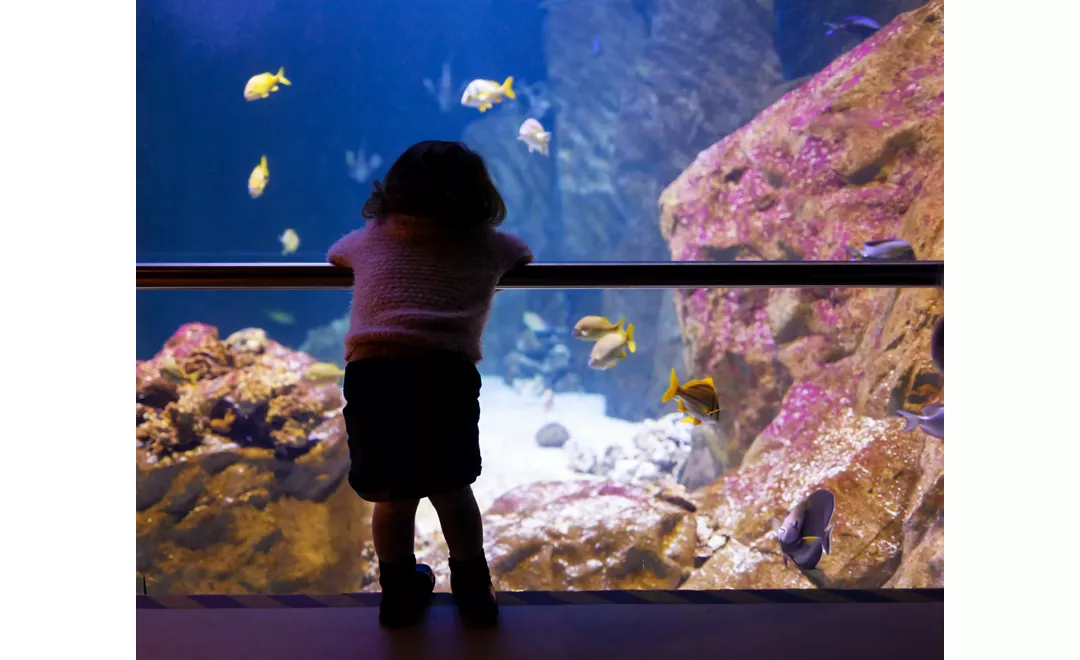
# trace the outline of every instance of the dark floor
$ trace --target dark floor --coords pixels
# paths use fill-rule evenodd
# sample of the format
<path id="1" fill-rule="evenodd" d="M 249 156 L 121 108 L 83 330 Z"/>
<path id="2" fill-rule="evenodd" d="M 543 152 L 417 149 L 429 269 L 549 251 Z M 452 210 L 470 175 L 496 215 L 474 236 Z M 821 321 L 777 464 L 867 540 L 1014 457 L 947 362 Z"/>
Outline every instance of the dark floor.
<path id="1" fill-rule="evenodd" d="M 453 606 L 433 606 L 424 625 L 389 633 L 379 628 L 375 607 L 235 609 L 141 609 L 137 610 L 138 658 L 167 660 L 193 657 L 198 660 L 257 658 L 263 660 L 310 658 L 321 660 L 348 659 L 531 660 L 587 659 L 592 660 L 672 659 L 827 660 L 930 660 L 943 657 L 944 602 L 715 605 L 595 605 L 502 607 L 500 628 L 492 631 L 472 631 L 461 628 Z"/>

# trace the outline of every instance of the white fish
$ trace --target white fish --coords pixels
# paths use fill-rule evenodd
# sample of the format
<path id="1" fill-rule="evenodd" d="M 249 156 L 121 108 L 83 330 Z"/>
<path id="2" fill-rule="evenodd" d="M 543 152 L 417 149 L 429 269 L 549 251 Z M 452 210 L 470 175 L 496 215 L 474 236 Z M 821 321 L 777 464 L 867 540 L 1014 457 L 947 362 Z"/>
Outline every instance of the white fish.
<path id="1" fill-rule="evenodd" d="M 925 406 L 922 410 L 922 416 L 905 410 L 897 410 L 896 414 L 905 419 L 906 423 L 903 433 L 911 432 L 917 428 L 921 428 L 930 435 L 940 439 L 944 438 L 944 408 L 943 404 L 936 403 Z"/>
<path id="2" fill-rule="evenodd" d="M 865 242 L 861 249 L 855 249 L 845 245 L 845 249 L 855 258 L 891 260 L 915 260 L 916 256 L 910 243 L 902 239 L 885 239 Z"/>
<path id="3" fill-rule="evenodd" d="M 493 103 L 501 103 L 504 97 L 513 100 L 516 96 L 512 88 L 514 77 L 509 75 L 501 85 L 493 80 L 476 79 L 470 82 L 463 93 L 461 100 L 461 106 L 476 108 L 483 112 L 493 107 Z"/>
<path id="4" fill-rule="evenodd" d="M 520 125 L 518 139 L 524 142 L 528 147 L 529 152 L 538 151 L 545 156 L 549 156 L 549 150 L 551 137 L 551 133 L 544 130 L 543 126 L 536 119 L 528 118 Z"/>
<path id="5" fill-rule="evenodd" d="M 431 78 L 424 78 L 423 81 L 424 86 L 436 101 L 441 112 L 446 113 L 452 109 L 452 79 L 450 57 L 442 63 L 438 86 Z"/>
<path id="6" fill-rule="evenodd" d="M 299 236 L 295 230 L 288 228 L 279 236 L 279 241 L 281 242 L 283 249 L 282 254 L 285 255 L 291 254 L 296 252 L 299 246 L 300 242 Z"/>
<path id="7" fill-rule="evenodd" d="M 527 311 L 523 313 L 522 320 L 525 326 L 531 331 L 535 333 L 544 333 L 549 331 L 550 327 L 539 314 L 531 311 Z"/>
<path id="8" fill-rule="evenodd" d="M 382 157 L 376 153 L 367 158 L 364 148 L 360 148 L 356 153 L 350 150 L 345 152 L 345 159 L 349 176 L 359 183 L 365 183 L 371 176 L 376 168 L 382 164 Z"/>
<path id="9" fill-rule="evenodd" d="M 614 367 L 618 362 L 628 356 L 627 349 L 631 353 L 636 352 L 636 343 L 633 337 L 635 328 L 631 322 L 625 331 L 620 330 L 606 334 L 594 344 L 594 347 L 589 356 L 588 367 L 593 369 L 604 370 Z"/>

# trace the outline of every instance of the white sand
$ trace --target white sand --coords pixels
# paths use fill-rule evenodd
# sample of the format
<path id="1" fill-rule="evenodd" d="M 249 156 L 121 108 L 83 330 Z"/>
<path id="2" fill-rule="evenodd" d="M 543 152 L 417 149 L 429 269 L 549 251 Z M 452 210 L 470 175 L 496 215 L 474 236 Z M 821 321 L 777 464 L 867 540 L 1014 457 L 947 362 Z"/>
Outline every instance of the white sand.
<path id="1" fill-rule="evenodd" d="M 638 424 L 605 416 L 603 395 L 575 393 L 556 394 L 551 415 L 545 415 L 539 397 L 519 393 L 495 376 L 484 375 L 480 399 L 481 415 L 479 426 L 483 471 L 473 488 L 481 510 L 486 510 L 498 496 L 517 486 L 538 481 L 584 479 L 589 476 L 569 470 L 567 455 L 563 449 L 539 447 L 535 440 L 536 431 L 548 422 L 559 422 L 569 431 L 571 439 L 601 455 L 608 446 L 618 444 L 630 450 L 634 435 L 642 429 Z M 417 514 L 417 533 L 424 534 L 438 527 L 437 517 L 429 502 L 423 500 Z"/>

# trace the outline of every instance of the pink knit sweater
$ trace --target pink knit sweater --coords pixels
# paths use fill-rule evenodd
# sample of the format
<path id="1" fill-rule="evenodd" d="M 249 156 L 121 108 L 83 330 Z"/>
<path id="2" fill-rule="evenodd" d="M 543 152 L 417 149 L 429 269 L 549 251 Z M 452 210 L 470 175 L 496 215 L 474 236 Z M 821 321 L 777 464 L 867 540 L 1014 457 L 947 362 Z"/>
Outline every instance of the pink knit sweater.
<path id="1" fill-rule="evenodd" d="M 329 249 L 329 262 L 353 269 L 354 280 L 349 329 L 345 339 L 345 360 L 353 360 L 358 347 L 366 343 L 400 343 L 409 346 L 449 350 L 461 354 L 476 363 L 482 359 L 481 338 L 498 281 L 506 271 L 532 261 L 534 255 L 518 237 L 488 228 L 464 232 L 459 229 L 442 228 L 420 218 L 398 217 L 368 221 L 366 227 L 347 234 Z"/>

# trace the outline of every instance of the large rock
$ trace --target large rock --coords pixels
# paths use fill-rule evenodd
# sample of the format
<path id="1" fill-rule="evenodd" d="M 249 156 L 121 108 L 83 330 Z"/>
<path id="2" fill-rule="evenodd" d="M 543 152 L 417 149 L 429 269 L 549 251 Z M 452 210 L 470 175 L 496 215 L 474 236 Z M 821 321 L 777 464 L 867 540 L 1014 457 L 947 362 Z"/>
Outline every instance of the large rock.
<path id="1" fill-rule="evenodd" d="M 302 373 L 315 359 L 269 340 L 262 330 L 242 330 L 223 342 L 214 327 L 192 322 L 180 328 L 153 359 L 136 364 L 137 570 L 145 575 L 148 593 L 289 593 L 338 592 L 362 588 L 368 566 L 360 551 L 370 535 L 370 509 L 344 482 L 350 465 L 341 410 L 343 400 L 335 383 L 315 384 L 302 380 Z M 198 378 L 193 384 L 174 382 L 162 377 L 159 369 L 168 358 Z"/>
<path id="2" fill-rule="evenodd" d="M 705 151 L 661 196 L 661 228 L 675 260 L 696 260 L 718 255 L 734 259 L 844 259 L 844 246 L 887 236 L 909 239 L 920 259 L 942 258 L 943 242 L 940 200 L 943 188 L 943 6 L 937 2 L 897 19 L 771 107 L 746 126 Z M 713 375 L 725 414 L 724 424 L 734 457 L 744 450 L 779 411 L 780 402 L 798 375 L 851 354 L 892 303 L 894 292 L 880 289 L 801 289 L 747 290 L 711 289 L 677 292 L 678 315 L 690 345 L 689 359 L 692 375 Z"/>
<path id="3" fill-rule="evenodd" d="M 741 466 L 693 496 L 713 552 L 683 588 L 819 586 L 855 587 L 944 586 L 943 442 L 918 431 L 906 435 L 893 411 L 943 401 L 943 379 L 930 360 L 930 336 L 943 311 L 943 293 L 939 289 L 755 290 L 680 291 L 677 300 L 681 323 L 690 343 L 692 376 L 713 375 L 722 404 L 729 457 L 743 454 Z M 690 260 L 711 252 L 742 259 L 841 259 L 845 244 L 892 236 L 908 239 L 921 259 L 943 259 L 943 3 L 939 0 L 899 18 L 737 132 L 706 151 L 662 196 L 662 227 L 675 259 Z M 833 553 L 823 559 L 814 578 L 784 567 L 770 524 L 817 487 L 834 491 L 837 505 Z"/>
<path id="4" fill-rule="evenodd" d="M 767 91 L 782 79 L 771 40 L 771 14 L 758 0 L 656 0 L 613 0 L 605 2 L 550 2 L 546 27 L 549 78 L 555 103 L 554 152 L 557 159 L 562 232 L 559 254 L 563 260 L 652 261 L 665 259 L 666 247 L 656 228 L 656 199 L 662 189 L 704 148 L 735 129 L 764 107 Z M 660 400 L 671 366 L 682 362 L 682 348 L 669 291 L 612 291 L 575 293 L 570 303 L 571 324 L 579 315 L 604 314 L 613 319 L 625 315 L 635 326 L 640 351 L 617 367 L 617 374 L 601 374 L 585 379 L 586 386 L 607 394 L 608 415 L 637 420 L 664 414 Z M 603 50 L 598 57 L 588 45 L 598 35 Z"/>

